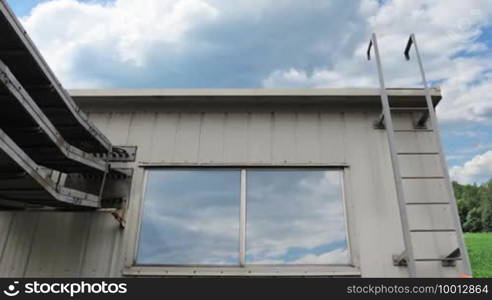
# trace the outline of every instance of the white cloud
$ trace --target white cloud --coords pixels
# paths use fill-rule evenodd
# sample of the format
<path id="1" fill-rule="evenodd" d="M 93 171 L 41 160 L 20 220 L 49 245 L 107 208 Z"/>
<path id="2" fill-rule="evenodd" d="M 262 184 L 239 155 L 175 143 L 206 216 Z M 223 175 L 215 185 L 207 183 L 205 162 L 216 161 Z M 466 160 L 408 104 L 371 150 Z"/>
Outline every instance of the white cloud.
<path id="1" fill-rule="evenodd" d="M 492 96 L 487 91 L 492 90 L 492 55 L 487 53 L 488 47 L 477 39 L 482 34 L 482 28 L 489 26 L 492 19 L 492 2 L 479 0 L 465 1 L 456 0 L 444 1 L 419 0 L 415 1 L 389 0 L 379 9 L 368 10 L 367 18 L 368 28 L 365 36 L 354 49 L 346 49 L 351 55 L 342 58 L 329 68 L 321 67 L 310 73 L 302 69 L 290 68 L 273 71 L 263 82 L 266 87 L 295 86 L 324 87 L 378 86 L 377 75 L 373 62 L 366 62 L 365 53 L 370 33 L 375 31 L 378 35 L 379 45 L 384 68 L 387 86 L 421 86 L 420 77 L 415 59 L 409 62 L 404 61 L 402 53 L 410 33 L 416 33 L 429 80 L 439 83 L 442 87 L 444 100 L 437 110 L 441 121 L 452 122 L 457 121 L 492 122 Z M 368 4 L 362 2 L 361 7 Z"/>
<path id="2" fill-rule="evenodd" d="M 96 74 L 79 74 L 83 71 L 81 66 L 74 63 L 83 55 L 109 58 L 105 63 L 110 64 L 115 62 L 120 65 L 129 64 L 138 68 L 145 64 L 152 47 L 172 48 L 179 52 L 179 44 L 189 31 L 200 24 L 211 22 L 217 17 L 218 11 L 207 2 L 200 0 L 118 0 L 106 4 L 88 3 L 82 3 L 75 0 L 55 0 L 38 5 L 34 8 L 30 15 L 22 20 L 25 27 L 57 75 L 72 86 L 95 86 L 104 85 L 106 79 Z M 97 64 L 97 61 L 88 61 L 89 64 Z"/>
<path id="3" fill-rule="evenodd" d="M 450 172 L 452 179 L 461 183 L 471 184 L 472 183 L 480 183 L 490 179 L 492 179 L 492 150 L 476 156 L 462 166 L 456 166 L 451 168 Z"/>
<path id="4" fill-rule="evenodd" d="M 318 255 L 311 254 L 303 257 L 299 259 L 294 262 L 296 264 L 347 264 L 350 260 L 349 254 L 347 249 L 340 249 L 340 248 L 329 252 Z"/>
<path id="5" fill-rule="evenodd" d="M 173 87 L 258 87 L 271 72 L 293 67 L 308 72 L 346 55 L 346 49 L 351 49 L 361 39 L 366 23 L 366 18 L 378 7 L 375 0 L 344 1 L 340 0 L 327 1 L 265 0 L 147 0 L 140 1 L 126 0 L 79 2 L 75 0 L 55 0 L 38 5 L 23 21 L 27 31 L 33 39 L 63 84 L 69 88 L 118 87 L 132 88 Z"/>
<path id="6" fill-rule="evenodd" d="M 80 2 L 73 0 L 55 0 L 40 4 L 22 22 L 62 82 L 69 88 L 122 87 L 250 87 L 262 85 L 266 87 L 347 87 L 378 86 L 374 62 L 365 60 L 365 52 L 370 32 L 377 32 L 388 86 L 419 86 L 419 75 L 415 61 L 407 62 L 403 59 L 402 51 L 409 33 L 416 32 L 429 79 L 442 85 L 444 100 L 438 108 L 440 120 L 445 122 L 468 121 L 486 123 L 492 122 L 492 97 L 489 92 L 492 88 L 492 57 L 487 45 L 478 40 L 484 27 L 492 25 L 492 2 L 485 0 L 421 0 L 411 1 L 399 0 L 385 1 L 381 7 L 377 0 L 343 1 L 308 1 L 238 0 L 233 2 L 224 0 L 117 0 L 106 2 Z"/>

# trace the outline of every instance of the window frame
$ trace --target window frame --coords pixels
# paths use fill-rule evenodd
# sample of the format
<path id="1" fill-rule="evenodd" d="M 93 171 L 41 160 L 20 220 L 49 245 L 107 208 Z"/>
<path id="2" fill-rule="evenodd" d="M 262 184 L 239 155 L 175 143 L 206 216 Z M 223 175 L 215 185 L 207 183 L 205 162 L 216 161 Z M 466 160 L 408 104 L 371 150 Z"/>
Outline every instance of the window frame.
<path id="1" fill-rule="evenodd" d="M 224 165 L 168 165 L 158 164 L 152 165 L 144 164 L 139 166 L 142 171 L 141 189 L 135 221 L 135 229 L 132 234 L 133 248 L 127 252 L 125 267 L 123 271 L 123 276 L 360 276 L 359 257 L 355 241 L 355 223 L 351 216 L 350 186 L 350 171 L 347 165 L 268 165 L 238 165 L 234 164 Z M 335 170 L 340 172 L 342 204 L 344 211 L 347 248 L 350 256 L 348 264 L 280 264 L 275 265 L 259 264 L 245 264 L 246 252 L 246 209 L 247 169 L 298 170 Z M 178 169 L 185 170 L 197 170 L 216 169 L 235 170 L 240 172 L 239 235 L 239 265 L 166 265 L 162 264 L 150 265 L 137 264 L 137 258 L 143 214 L 146 188 L 149 170 L 168 170 Z"/>

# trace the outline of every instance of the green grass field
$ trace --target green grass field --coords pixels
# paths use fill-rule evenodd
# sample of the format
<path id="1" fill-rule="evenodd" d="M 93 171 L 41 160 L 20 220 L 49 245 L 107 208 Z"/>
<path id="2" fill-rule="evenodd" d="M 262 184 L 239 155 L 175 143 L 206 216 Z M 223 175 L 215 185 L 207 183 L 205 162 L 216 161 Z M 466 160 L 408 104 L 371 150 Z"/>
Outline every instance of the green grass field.
<path id="1" fill-rule="evenodd" d="M 477 278 L 492 278 L 492 233 L 465 233 L 465 241 L 469 254 L 471 262 L 472 268 L 473 276 Z"/>

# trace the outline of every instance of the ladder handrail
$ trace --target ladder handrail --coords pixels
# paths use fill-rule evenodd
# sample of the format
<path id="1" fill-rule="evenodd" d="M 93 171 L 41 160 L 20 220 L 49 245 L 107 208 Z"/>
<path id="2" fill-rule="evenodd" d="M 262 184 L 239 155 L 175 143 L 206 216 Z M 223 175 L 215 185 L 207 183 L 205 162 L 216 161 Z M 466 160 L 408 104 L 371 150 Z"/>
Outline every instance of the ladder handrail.
<path id="1" fill-rule="evenodd" d="M 457 208 L 456 200 L 451 183 L 446 161 L 445 161 L 438 123 L 436 114 L 432 100 L 428 83 L 425 74 L 425 72 L 417 43 L 414 32 L 409 37 L 404 53 L 406 60 L 410 60 L 410 56 L 409 53 L 413 45 L 414 47 L 421 75 L 421 79 L 424 86 L 424 92 L 427 106 L 429 111 L 431 126 L 434 131 L 436 142 L 438 149 L 442 171 L 446 181 L 448 193 L 453 213 L 453 219 L 457 233 L 457 240 L 463 259 L 464 270 L 467 275 L 472 275 L 468 253 L 464 242 L 462 229 Z"/>
<path id="2" fill-rule="evenodd" d="M 370 59 L 371 48 L 374 47 L 376 61 L 380 86 L 380 94 L 387 134 L 391 157 L 391 161 L 393 172 L 400 216 L 403 235 L 403 240 L 405 249 L 404 252 L 405 255 L 410 277 L 416 277 L 416 266 L 414 256 L 411 236 L 408 219 L 406 204 L 404 197 L 403 186 L 397 151 L 395 137 L 387 91 L 385 86 L 381 60 L 378 47 L 376 34 L 373 32 L 367 52 L 367 57 L 369 61 Z"/>

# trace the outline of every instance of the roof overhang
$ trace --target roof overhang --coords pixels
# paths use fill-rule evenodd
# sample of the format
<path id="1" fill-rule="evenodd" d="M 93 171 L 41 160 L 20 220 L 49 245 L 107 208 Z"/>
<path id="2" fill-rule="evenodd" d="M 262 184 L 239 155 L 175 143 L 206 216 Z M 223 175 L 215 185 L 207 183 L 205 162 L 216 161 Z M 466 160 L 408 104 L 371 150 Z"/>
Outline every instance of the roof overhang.
<path id="1" fill-rule="evenodd" d="M 248 104 L 353 104 L 380 104 L 380 90 L 373 88 L 329 88 L 325 89 L 112 89 L 90 90 L 70 90 L 69 92 L 77 103 L 83 107 L 86 107 L 117 103 L 121 105 L 146 104 L 193 104 L 220 103 L 234 105 L 235 103 Z M 392 105 L 403 105 L 408 106 L 412 105 L 421 106 L 425 105 L 425 93 L 423 89 L 401 88 L 387 89 Z M 442 99 L 440 88 L 431 88 L 431 95 L 435 106 Z"/>

